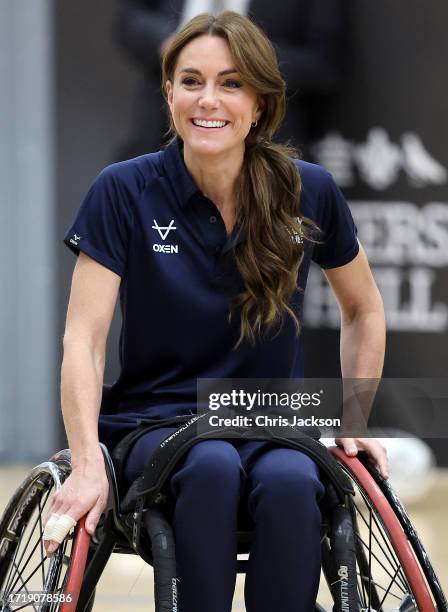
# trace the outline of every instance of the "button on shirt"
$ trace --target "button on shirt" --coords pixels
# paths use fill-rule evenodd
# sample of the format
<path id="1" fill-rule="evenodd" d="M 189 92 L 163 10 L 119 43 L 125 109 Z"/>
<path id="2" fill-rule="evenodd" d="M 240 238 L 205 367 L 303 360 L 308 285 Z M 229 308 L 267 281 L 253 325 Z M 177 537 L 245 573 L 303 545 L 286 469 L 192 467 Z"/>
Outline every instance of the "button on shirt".
<path id="1" fill-rule="evenodd" d="M 119 349 L 121 372 L 112 387 L 107 413 L 102 409 L 99 425 L 100 440 L 111 445 L 143 418 L 161 418 L 195 411 L 197 378 L 299 378 L 303 376 L 303 361 L 301 341 L 289 316 L 285 317 L 283 326 L 258 339 L 254 346 L 246 340 L 234 351 L 240 329 L 238 311 L 229 319 L 229 301 L 245 288 L 235 265 L 234 251 L 244 240 L 243 230 L 237 224 L 229 236 L 217 206 L 201 193 L 185 166 L 181 139 L 174 139 L 164 150 L 108 166 L 98 176 L 89 190 L 64 238 L 65 244 L 76 254 L 83 252 L 121 277 L 120 298 L 122 321 Z M 356 230 L 349 208 L 330 174 L 320 166 L 296 160 L 303 184 L 298 215 L 313 219 L 322 230 L 323 245 L 305 244 L 305 253 L 291 305 L 302 320 L 303 298 L 311 258 L 323 268 L 338 267 L 351 261 L 358 253 Z"/>

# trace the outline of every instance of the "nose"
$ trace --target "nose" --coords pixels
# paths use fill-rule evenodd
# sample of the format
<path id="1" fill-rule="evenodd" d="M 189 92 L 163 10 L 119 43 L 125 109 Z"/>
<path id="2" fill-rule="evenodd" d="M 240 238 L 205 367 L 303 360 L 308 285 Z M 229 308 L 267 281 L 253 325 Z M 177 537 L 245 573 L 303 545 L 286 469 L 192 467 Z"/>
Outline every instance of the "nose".
<path id="1" fill-rule="evenodd" d="M 219 107 L 219 99 L 215 88 L 212 84 L 203 89 L 200 96 L 198 103 L 201 108 L 208 108 L 213 109 Z"/>

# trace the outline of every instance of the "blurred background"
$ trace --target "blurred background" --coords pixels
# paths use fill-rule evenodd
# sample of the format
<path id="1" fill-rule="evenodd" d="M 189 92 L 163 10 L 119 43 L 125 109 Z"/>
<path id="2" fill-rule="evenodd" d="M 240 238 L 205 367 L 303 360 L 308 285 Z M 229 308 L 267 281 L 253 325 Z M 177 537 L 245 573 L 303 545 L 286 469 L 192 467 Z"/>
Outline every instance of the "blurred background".
<path id="1" fill-rule="evenodd" d="M 159 88 L 159 56 L 176 27 L 199 10 L 225 7 L 247 12 L 262 26 L 275 43 L 288 87 L 289 112 L 277 138 L 291 140 L 308 160 L 322 164 L 331 172 L 346 195 L 386 307 L 389 334 L 384 377 L 446 377 L 448 358 L 448 129 L 447 36 L 448 6 L 445 0 L 434 0 L 424 7 L 419 0 L 377 0 L 281 0 L 273 16 L 271 4 L 263 0 L 219 2 L 168 0 L 107 0 L 64 2 L 49 0 L 1 0 L 0 7 L 0 234 L 2 292 L 0 303 L 0 451 L 1 509 L 28 466 L 43 460 L 65 444 L 59 405 L 59 373 L 65 317 L 74 258 L 61 239 L 94 177 L 105 165 L 159 148 L 166 120 Z M 421 534 L 448 588 L 447 532 L 442 521 L 448 502 L 448 446 L 443 438 L 391 446 L 392 478 L 421 527 Z M 311 269 L 305 303 L 305 360 L 307 377 L 339 376 L 339 316 L 337 306 L 319 268 Z M 106 382 L 112 382 L 118 373 L 117 348 L 120 320 L 117 312 L 109 338 Z"/>

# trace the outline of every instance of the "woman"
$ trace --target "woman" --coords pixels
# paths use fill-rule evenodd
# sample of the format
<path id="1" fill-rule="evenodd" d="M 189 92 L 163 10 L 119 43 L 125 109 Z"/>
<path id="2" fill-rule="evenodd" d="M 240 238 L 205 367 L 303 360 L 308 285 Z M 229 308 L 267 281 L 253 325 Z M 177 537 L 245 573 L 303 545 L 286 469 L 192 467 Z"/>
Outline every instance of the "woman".
<path id="1" fill-rule="evenodd" d="M 65 514 L 76 520 L 87 513 L 87 530 L 93 532 L 106 502 L 108 488 L 98 438 L 111 448 L 143 418 L 161 418 L 195 411 L 197 378 L 287 378 L 304 376 L 299 332 L 304 288 L 311 258 L 323 267 L 341 308 L 341 364 L 344 377 L 380 378 L 383 363 L 385 329 L 382 303 L 345 200 L 329 175 L 322 168 L 293 159 L 291 150 L 270 141 L 284 114 L 285 88 L 271 43 L 251 21 L 235 13 L 226 12 L 216 17 L 205 14 L 194 18 L 178 32 L 163 59 L 163 83 L 175 137 L 165 150 L 111 166 L 101 172 L 85 199 L 64 241 L 79 257 L 74 271 L 65 335 L 61 382 L 63 415 L 73 459 L 73 471 L 52 502 L 49 514 Z M 180 604 L 183 612 L 230 612 L 235 582 L 237 513 L 241 503 L 253 520 L 255 533 L 245 585 L 246 608 L 249 612 L 313 610 L 318 587 L 320 566 L 320 515 L 318 502 L 323 490 L 316 464 L 295 449 L 275 448 L 263 441 L 203 440 L 192 448 L 170 479 L 175 505 L 173 521 L 180 580 Z M 106 338 L 119 291 L 123 317 L 120 351 L 122 371 L 112 390 L 112 410 L 100 413 Z M 174 429 L 163 428 L 141 437 L 133 448 L 124 471 L 128 484 L 140 473 L 156 445 Z M 387 478 L 386 451 L 374 440 L 345 438 L 337 441 L 351 456 L 364 449 Z M 323 231 L 318 244 L 313 238 L 317 226 Z M 46 544 L 48 555 L 56 549 L 55 541 Z"/>

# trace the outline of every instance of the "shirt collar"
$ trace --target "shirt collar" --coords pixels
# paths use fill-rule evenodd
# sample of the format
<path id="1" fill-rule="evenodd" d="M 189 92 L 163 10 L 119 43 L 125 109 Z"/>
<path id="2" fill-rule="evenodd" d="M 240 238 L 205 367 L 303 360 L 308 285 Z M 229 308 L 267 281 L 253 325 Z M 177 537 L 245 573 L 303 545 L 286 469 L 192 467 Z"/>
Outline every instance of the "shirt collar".
<path id="1" fill-rule="evenodd" d="M 182 141 L 177 137 L 170 142 L 164 150 L 164 167 L 177 199 L 181 207 L 185 207 L 194 194 L 201 193 L 199 188 L 194 181 L 186 167 L 183 156 L 183 148 Z"/>
<path id="2" fill-rule="evenodd" d="M 183 156 L 183 147 L 181 139 L 176 137 L 168 144 L 164 150 L 164 167 L 171 184 L 172 188 L 181 207 L 184 209 L 193 196 L 201 193 L 199 188 L 191 176 L 186 167 Z M 237 245 L 245 240 L 245 233 L 244 228 L 236 224 L 224 247 L 224 252 L 236 247 Z"/>

